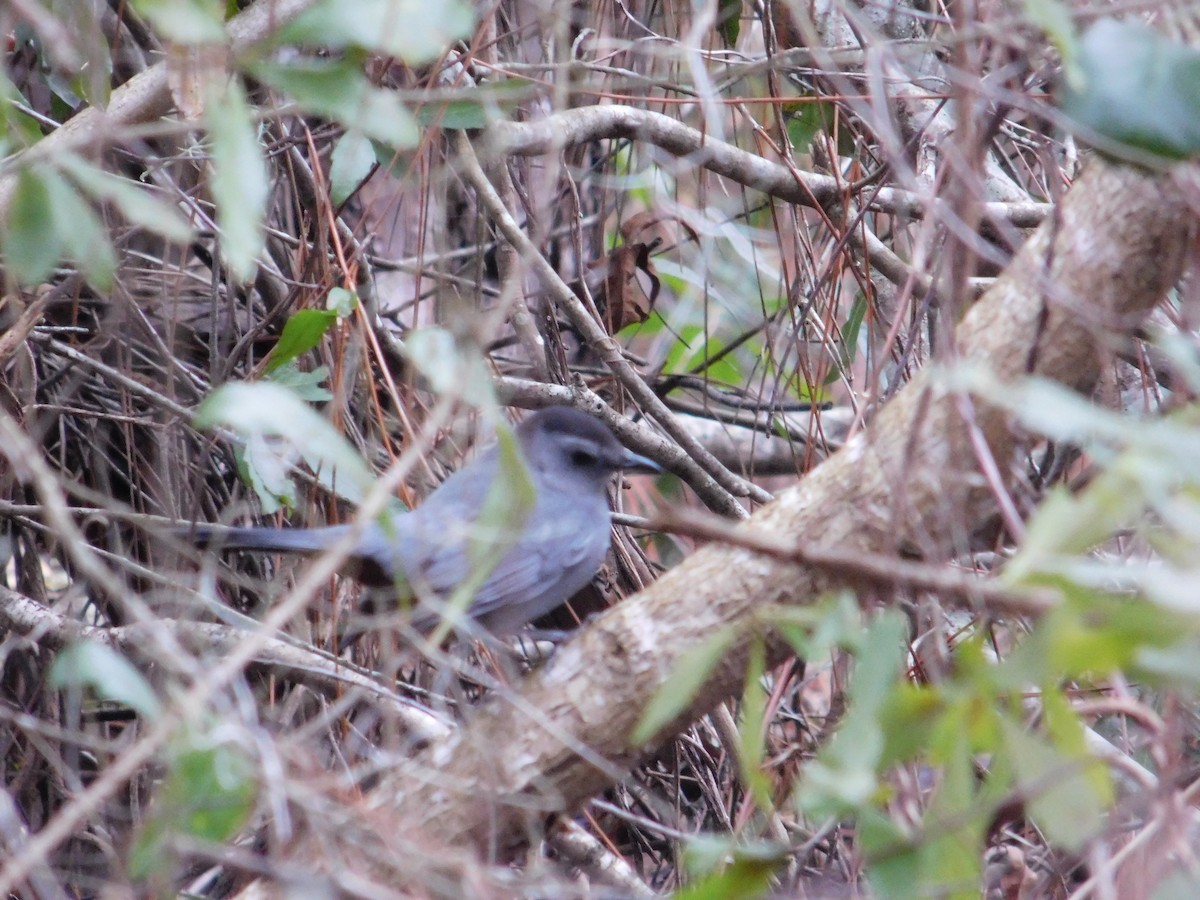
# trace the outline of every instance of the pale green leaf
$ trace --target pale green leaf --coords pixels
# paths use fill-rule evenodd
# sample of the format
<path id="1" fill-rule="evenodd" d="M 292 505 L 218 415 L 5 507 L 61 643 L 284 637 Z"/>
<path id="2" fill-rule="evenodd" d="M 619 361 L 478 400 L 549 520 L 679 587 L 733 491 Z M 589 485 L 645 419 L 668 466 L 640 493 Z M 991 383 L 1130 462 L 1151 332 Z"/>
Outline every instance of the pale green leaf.
<path id="1" fill-rule="evenodd" d="M 269 175 L 249 103 L 239 81 L 233 78 L 219 90 L 211 91 L 206 104 L 206 119 L 212 155 L 211 189 L 216 208 L 216 218 L 220 233 L 220 244 L 225 261 L 236 279 L 243 282 L 251 277 L 265 242 L 264 220 L 269 191 Z"/>
<path id="2" fill-rule="evenodd" d="M 260 62 L 251 67 L 256 76 L 288 96 L 300 107 L 307 112 L 339 122 L 348 128 L 397 149 L 411 148 L 418 144 L 420 133 L 415 119 L 395 93 L 375 87 L 353 61 L 347 59 L 299 58 L 285 62 Z"/>
<path id="3" fill-rule="evenodd" d="M 170 240 L 183 243 L 193 240 L 194 230 L 178 209 L 157 197 L 147 188 L 103 170 L 75 156 L 67 156 L 58 163 L 82 189 L 96 199 L 113 203 L 129 222 L 155 232 Z"/>
<path id="4" fill-rule="evenodd" d="M 360 300 L 356 293 L 340 287 L 335 287 L 330 289 L 326 299 L 326 309 L 336 314 L 339 319 L 348 318 L 358 307 Z"/>
<path id="5" fill-rule="evenodd" d="M 345 48 L 359 47 L 395 57 L 411 65 L 425 63 L 441 55 L 452 42 L 468 37 L 474 25 L 474 14 L 470 5 L 460 0 L 441 0 L 433 4 L 420 0 L 358 0 L 349 16 L 344 0 L 321 0 L 282 30 L 279 39 L 288 43 Z"/>
<path id="6" fill-rule="evenodd" d="M 49 684 L 56 688 L 89 688 L 102 699 L 126 705 L 146 719 L 153 719 L 159 716 L 162 710 L 161 704 L 147 680 L 125 657 L 106 645 L 92 641 L 84 641 L 72 645 L 58 655 L 49 671 Z"/>
<path id="7" fill-rule="evenodd" d="M 1065 755 L 1038 737 L 1027 733 L 1020 724 L 1006 719 L 1002 725 L 1009 758 L 1015 767 L 1021 791 L 1032 819 L 1041 828 L 1052 843 L 1071 852 L 1078 852 L 1103 826 L 1104 805 L 1091 780 L 1088 769 L 1098 764 L 1094 758 L 1081 753 Z"/>
<path id="8" fill-rule="evenodd" d="M 332 399 L 332 393 L 322 385 L 329 379 L 329 370 L 327 366 L 319 366 L 309 371 L 301 371 L 293 361 L 274 370 L 267 375 L 268 380 L 286 387 L 303 400 L 313 403 L 325 402 Z"/>
<path id="9" fill-rule="evenodd" d="M 345 202 L 370 174 L 377 163 L 375 152 L 372 143 L 361 131 L 348 131 L 337 143 L 332 152 L 329 173 L 331 198 L 335 204 L 340 205 Z"/>
<path id="10" fill-rule="evenodd" d="M 1060 99 L 1061 108 L 1074 122 L 1084 127 L 1083 137 L 1097 143 L 1101 150 L 1120 153 L 1123 147 L 1130 147 L 1169 159 L 1186 159 L 1200 153 L 1200 52 L 1187 45 L 1163 36 L 1144 23 L 1104 18 L 1095 22 L 1081 38 L 1072 77 L 1066 80 Z"/>
<path id="11" fill-rule="evenodd" d="M 131 0 L 131 4 L 137 12 L 151 22 L 160 33 L 178 43 L 186 44 L 209 43 L 222 43 L 226 37 L 223 25 L 223 15 L 224 3 L 219 0 Z"/>
<path id="12" fill-rule="evenodd" d="M 77 263 L 91 285 L 102 291 L 110 290 L 115 280 L 117 261 L 107 230 L 94 210 L 62 176 L 56 173 L 46 179 L 54 212 L 55 228 L 64 240 L 66 254 Z"/>
<path id="13" fill-rule="evenodd" d="M 658 691 L 644 711 L 630 738 L 632 744 L 639 746 L 646 745 L 668 725 L 674 721 L 691 702 L 732 645 L 738 632 L 728 627 L 718 631 L 683 655 L 673 670 L 669 679 Z"/>
<path id="14" fill-rule="evenodd" d="M 344 437 L 302 400 L 282 385 L 260 382 L 256 383 L 229 383 L 217 389 L 201 404 L 196 413 L 196 427 L 225 427 L 246 438 L 256 435 L 286 438 L 325 485 L 352 502 L 360 502 L 375 482 L 372 474 L 359 455 Z"/>
<path id="15" fill-rule="evenodd" d="M 404 350 L 406 357 L 428 381 L 433 391 L 444 396 L 460 398 L 468 403 L 488 409 L 496 408 L 491 374 L 482 355 L 478 350 L 457 340 L 453 333 L 444 328 L 429 327 L 415 330 L 408 335 Z"/>
<path id="16" fill-rule="evenodd" d="M 42 169 L 22 168 L 17 173 L 15 186 L 4 225 L 2 252 L 4 262 L 22 284 L 33 286 L 45 280 L 65 253 L 64 239 L 58 230 L 46 174 Z"/>

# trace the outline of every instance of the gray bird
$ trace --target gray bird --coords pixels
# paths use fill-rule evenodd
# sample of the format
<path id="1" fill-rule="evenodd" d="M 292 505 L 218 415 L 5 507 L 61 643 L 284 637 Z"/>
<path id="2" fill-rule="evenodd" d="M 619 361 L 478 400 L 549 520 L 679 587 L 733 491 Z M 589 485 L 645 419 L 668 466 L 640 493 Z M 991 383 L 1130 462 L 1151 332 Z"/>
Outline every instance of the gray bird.
<path id="1" fill-rule="evenodd" d="M 591 580 L 603 563 L 610 544 L 611 522 L 605 487 L 617 471 L 662 472 L 656 462 L 627 450 L 604 424 L 581 412 L 563 406 L 534 412 L 516 428 L 516 437 L 537 497 L 518 534 L 475 593 L 466 614 L 494 635 L 508 634 L 561 605 Z M 393 602 L 417 597 L 443 603 L 470 573 L 471 531 L 499 468 L 499 447 L 493 445 L 474 461 L 453 474 L 415 510 L 393 516 L 390 530 L 374 522 L 365 527 L 350 558 L 350 570 L 364 585 L 390 593 Z M 351 530 L 350 524 L 315 528 L 221 528 L 202 525 L 181 533 L 200 544 L 229 549 L 319 553 L 333 547 Z M 439 618 L 427 605 L 414 614 L 413 627 L 428 631 Z M 398 584 L 406 596 L 396 598 Z"/>

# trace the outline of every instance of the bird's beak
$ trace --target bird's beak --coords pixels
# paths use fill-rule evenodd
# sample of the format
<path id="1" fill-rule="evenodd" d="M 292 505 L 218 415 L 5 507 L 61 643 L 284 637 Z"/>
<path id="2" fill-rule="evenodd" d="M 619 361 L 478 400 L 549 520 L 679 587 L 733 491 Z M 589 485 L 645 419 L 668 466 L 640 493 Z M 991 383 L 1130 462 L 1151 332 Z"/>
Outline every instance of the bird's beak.
<path id="1" fill-rule="evenodd" d="M 646 457 L 627 450 L 621 462 L 620 467 L 623 471 L 651 474 L 662 474 L 664 471 L 661 466 L 652 460 Z"/>

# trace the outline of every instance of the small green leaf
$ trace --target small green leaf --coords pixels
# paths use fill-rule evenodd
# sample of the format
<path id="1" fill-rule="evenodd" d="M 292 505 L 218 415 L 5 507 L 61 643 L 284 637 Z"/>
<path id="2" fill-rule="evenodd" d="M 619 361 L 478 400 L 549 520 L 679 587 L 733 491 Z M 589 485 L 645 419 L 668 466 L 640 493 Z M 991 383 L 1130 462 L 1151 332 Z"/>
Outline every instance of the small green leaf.
<path id="1" fill-rule="evenodd" d="M 701 644 L 684 654 L 667 681 L 647 706 L 630 739 L 635 746 L 645 745 L 670 723 L 688 706 L 732 645 L 738 633 L 735 629 L 727 628 L 716 632 Z"/>
<path id="2" fill-rule="evenodd" d="M 904 663 L 906 647 L 904 618 L 889 611 L 880 616 L 868 628 L 855 652 L 856 662 L 848 699 L 848 711 L 841 727 L 830 743 L 807 768 L 800 788 L 799 799 L 804 807 L 824 815 L 855 809 L 868 802 L 877 787 L 877 768 L 881 764 L 886 744 L 881 724 L 883 713 Z"/>
<path id="3" fill-rule="evenodd" d="M 979 884 L 982 875 L 980 863 L 991 811 L 977 801 L 975 789 L 974 761 L 967 730 L 947 730 L 948 746 L 944 747 L 942 777 L 929 802 L 926 817 L 926 832 L 919 851 L 921 875 L 920 892 L 922 896 L 939 897 L 957 896 Z"/>
<path id="4" fill-rule="evenodd" d="M 23 103 L 23 97 L 9 78 L 0 70 L 0 157 L 7 156 L 19 150 L 27 148 L 42 138 L 40 124 L 17 105 Z"/>
<path id="5" fill-rule="evenodd" d="M 857 822 L 858 841 L 863 854 L 868 861 L 868 876 L 877 896 L 883 898 L 909 898 L 917 895 L 915 887 L 920 884 L 921 874 L 920 845 L 896 823 L 874 808 L 867 808 L 859 816 Z"/>
<path id="6" fill-rule="evenodd" d="M 1064 754 L 1038 737 L 1027 733 L 1019 723 L 1004 720 L 1003 730 L 1009 758 L 1015 767 L 1021 790 L 1032 818 L 1045 832 L 1051 842 L 1071 852 L 1078 852 L 1103 825 L 1104 801 L 1093 784 L 1091 769 L 1099 764 L 1095 758 L 1083 753 Z"/>
<path id="7" fill-rule="evenodd" d="M 74 688 L 89 687 L 102 699 L 127 705 L 145 719 L 156 719 L 162 712 L 161 704 L 146 678 L 123 656 L 104 644 L 91 641 L 85 641 L 72 645 L 57 656 L 49 673 L 49 685 L 58 688 Z"/>
<path id="8" fill-rule="evenodd" d="M 329 176 L 331 197 L 334 203 L 340 205 L 345 202 L 371 173 L 377 163 L 374 147 L 369 139 L 361 131 L 348 131 L 338 142 L 332 151 Z"/>
<path id="9" fill-rule="evenodd" d="M 281 366 L 266 375 L 271 382 L 285 386 L 303 400 L 312 403 L 326 402 L 333 397 L 332 393 L 321 385 L 329 378 L 329 369 L 325 366 L 319 366 L 309 371 L 300 371 L 294 362 Z"/>
<path id="10" fill-rule="evenodd" d="M 740 32 L 740 21 L 742 10 L 742 0 L 718 0 L 718 7 L 716 27 L 721 36 L 726 47 L 732 48 L 736 45 Z"/>
<path id="11" fill-rule="evenodd" d="M 220 43 L 226 40 L 222 17 L 223 5 L 219 0 L 132 0 L 132 5 L 137 12 L 148 20 L 165 36 L 180 44 Z"/>
<path id="12" fill-rule="evenodd" d="M 212 155 L 211 189 L 216 208 L 222 253 L 235 278 L 243 282 L 252 276 L 257 260 L 265 245 L 264 219 L 269 192 L 269 175 L 248 100 L 239 81 L 233 78 L 220 90 L 211 91 L 206 104 L 206 119 Z"/>
<path id="13" fill-rule="evenodd" d="M 325 334 L 338 321 L 337 313 L 326 310 L 302 309 L 292 314 L 285 324 L 279 339 L 269 354 L 266 365 L 266 372 L 269 373 L 282 366 L 293 361 L 302 354 L 314 348 Z"/>
<path id="14" fill-rule="evenodd" d="M 760 809 L 769 810 L 774 807 L 771 795 L 771 785 L 763 769 L 765 748 L 766 693 L 763 683 L 766 664 L 765 647 L 762 639 L 758 638 L 752 644 L 747 665 L 747 674 L 741 707 L 741 722 L 739 728 L 739 761 L 744 785 Z"/>
<path id="15" fill-rule="evenodd" d="M 857 354 L 859 335 L 868 307 L 868 302 L 865 293 L 860 292 L 856 297 L 846 321 L 841 330 L 842 340 L 843 363 L 847 367 L 854 362 Z"/>
<path id="16" fill-rule="evenodd" d="M 688 841 L 685 851 L 685 865 L 690 873 L 699 871 L 704 873 L 674 894 L 675 900 L 725 900 L 731 898 L 750 900 L 768 894 L 772 877 L 787 864 L 788 856 L 786 847 L 772 843 L 744 844 L 731 837 L 699 836 Z"/>
<path id="17" fill-rule="evenodd" d="M 416 111 L 416 117 L 419 124 L 453 130 L 480 129 L 486 127 L 491 120 L 488 106 L 480 100 L 467 100 L 441 103 L 430 103 L 420 106 Z"/>
<path id="18" fill-rule="evenodd" d="M 279 40 L 284 43 L 337 48 L 357 47 L 396 57 L 410 65 L 423 64 L 441 55 L 452 42 L 469 36 L 474 26 L 474 15 L 470 5 L 459 0 L 441 0 L 435 4 L 419 0 L 357 0 L 350 15 L 343 0 L 320 0 L 280 31 Z"/>
<path id="19" fill-rule="evenodd" d="M 5 262 L 21 283 L 30 286 L 40 283 L 46 279 L 64 254 L 63 236 L 59 233 L 46 173 L 40 168 L 26 167 L 18 170 L 16 184 L 10 203 L 3 235 L 3 253 Z"/>
<path id="20" fill-rule="evenodd" d="M 68 155 L 58 163 L 80 187 L 94 198 L 113 203 L 131 223 L 155 232 L 170 240 L 182 243 L 190 241 L 194 236 L 194 229 L 176 208 L 160 200 L 148 189 L 90 164 L 78 157 Z"/>
<path id="21" fill-rule="evenodd" d="M 283 63 L 261 62 L 250 67 L 256 76 L 286 94 L 306 111 L 332 120 L 396 149 L 412 148 L 418 143 L 420 135 L 415 119 L 396 94 L 375 87 L 365 76 L 359 66 L 349 59 L 302 58 Z"/>
<path id="22" fill-rule="evenodd" d="M 92 286 L 102 291 L 110 290 L 114 282 L 118 263 L 107 230 L 98 216 L 78 192 L 61 177 L 55 177 L 48 182 L 55 211 L 56 227 L 65 238 L 67 255 L 76 261 Z"/>
<path id="23" fill-rule="evenodd" d="M 787 108 L 790 112 L 786 126 L 789 138 L 793 147 L 800 153 L 808 153 L 814 140 L 823 132 L 832 132 L 837 113 L 835 103 L 821 98 L 817 95 L 810 95 L 788 104 Z"/>
<path id="24" fill-rule="evenodd" d="M 290 474 L 294 464 L 295 454 L 284 442 L 268 440 L 261 435 L 253 434 L 246 437 L 243 445 L 234 451 L 240 477 L 254 492 L 264 514 L 269 515 L 284 509 L 294 509 L 297 502 L 297 491 L 295 483 Z"/>
<path id="25" fill-rule="evenodd" d="M 177 745 L 169 762 L 169 773 L 160 788 L 150 815 L 130 851 L 130 871 L 134 878 L 143 879 L 163 874 L 174 861 L 168 851 L 170 837 L 178 835 L 217 845 L 233 838 L 246 823 L 254 808 L 257 790 L 253 766 L 239 747 L 231 743 L 189 736 Z"/>

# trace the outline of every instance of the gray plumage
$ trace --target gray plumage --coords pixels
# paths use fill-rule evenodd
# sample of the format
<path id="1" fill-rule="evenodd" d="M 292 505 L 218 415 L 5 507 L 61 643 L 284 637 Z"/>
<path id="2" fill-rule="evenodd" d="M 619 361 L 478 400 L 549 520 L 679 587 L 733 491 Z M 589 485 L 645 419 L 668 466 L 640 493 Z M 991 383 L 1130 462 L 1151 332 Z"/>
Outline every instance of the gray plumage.
<path id="1" fill-rule="evenodd" d="M 606 497 L 607 482 L 618 470 L 661 471 L 655 463 L 624 448 L 605 425 L 577 410 L 555 407 L 533 413 L 515 431 L 537 497 L 518 537 L 483 582 L 468 608 L 468 616 L 494 634 L 509 633 L 557 607 L 588 583 L 602 565 L 610 543 L 611 520 Z M 417 597 L 445 601 L 470 572 L 469 553 L 473 525 L 500 466 L 499 449 L 494 445 L 465 467 L 454 473 L 414 511 L 393 517 L 391 533 L 377 522 L 366 526 L 350 559 L 352 572 L 368 586 L 394 593 L 399 572 Z M 330 549 L 352 529 L 349 524 L 319 528 L 221 528 L 198 526 L 186 533 L 196 542 L 221 548 L 317 553 Z M 412 624 L 423 631 L 436 623 L 437 615 L 427 609 L 416 614 Z"/>

